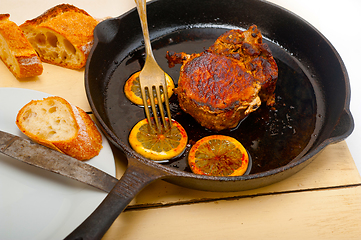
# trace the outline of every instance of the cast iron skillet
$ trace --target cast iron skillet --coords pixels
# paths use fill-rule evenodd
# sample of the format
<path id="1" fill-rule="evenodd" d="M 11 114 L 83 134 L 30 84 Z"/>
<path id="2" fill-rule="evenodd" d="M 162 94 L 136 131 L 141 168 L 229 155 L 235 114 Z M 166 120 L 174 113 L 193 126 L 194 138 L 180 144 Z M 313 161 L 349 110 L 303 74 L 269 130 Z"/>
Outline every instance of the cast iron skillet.
<path id="1" fill-rule="evenodd" d="M 166 50 L 183 51 L 189 53 L 200 52 L 209 47 L 216 38 L 228 29 L 236 28 L 245 29 L 254 24 L 258 26 L 272 51 L 279 68 L 279 76 L 276 93 L 276 105 L 272 108 L 263 106 L 241 123 L 237 129 L 220 133 L 235 137 L 246 147 L 252 158 L 252 165 L 245 176 L 231 177 L 213 177 L 191 174 L 185 160 L 187 152 L 177 159 L 161 164 L 146 159 L 134 152 L 129 146 L 128 137 L 131 128 L 139 121 L 145 117 L 143 109 L 131 103 L 124 97 L 123 88 L 125 82 L 132 73 L 141 70 L 144 60 L 144 47 L 142 43 L 143 38 L 136 8 L 117 18 L 104 21 L 96 27 L 94 44 L 87 63 L 85 73 L 85 87 L 92 110 L 109 140 L 124 151 L 128 159 L 128 169 L 122 178 L 99 207 L 69 238 L 85 237 L 100 238 L 139 191 L 155 179 L 162 179 L 181 186 L 208 191 L 237 191 L 256 188 L 271 184 L 289 177 L 303 168 L 327 145 L 344 139 L 351 134 L 354 124 L 349 108 L 350 94 L 349 79 L 344 65 L 337 52 L 324 36 L 309 24 L 289 11 L 267 2 L 254 0 L 160 0 L 148 3 L 147 7 L 148 21 L 154 54 L 159 64 L 177 83 L 180 66 L 169 69 L 165 57 Z M 178 108 L 176 97 L 172 97 L 172 117 L 181 123 L 188 133 L 190 145 L 200 138 L 213 133 L 202 128 L 190 117 Z"/>

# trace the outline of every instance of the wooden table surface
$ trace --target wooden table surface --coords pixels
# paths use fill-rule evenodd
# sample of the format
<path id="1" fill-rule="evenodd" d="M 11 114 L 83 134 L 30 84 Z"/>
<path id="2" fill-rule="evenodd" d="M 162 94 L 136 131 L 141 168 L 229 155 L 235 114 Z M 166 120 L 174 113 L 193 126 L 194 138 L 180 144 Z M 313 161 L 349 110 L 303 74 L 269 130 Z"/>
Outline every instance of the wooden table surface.
<path id="1" fill-rule="evenodd" d="M 146 187 L 131 203 L 129 207 L 120 215 L 106 234 L 103 239 L 107 240 L 114 239 L 260 239 L 361 239 L 361 178 L 348 149 L 346 142 L 343 141 L 325 148 L 317 158 L 302 171 L 283 181 L 263 188 L 241 192 L 225 193 L 204 192 L 184 188 L 159 180 Z M 4 64 L 0 61 L 0 87 L 11 87 L 32 89 L 63 97 L 86 111 L 91 112 L 84 90 L 84 70 L 71 70 L 44 63 L 44 73 L 39 77 L 22 80 L 16 79 L 7 69 Z M 117 174 L 119 179 L 124 172 L 127 163 L 122 153 L 113 147 Z"/>
<path id="2" fill-rule="evenodd" d="M 313 162 L 300 172 L 281 182 L 263 188 L 247 191 L 232 193 L 218 193 L 198 191 L 176 186 L 161 180 L 155 182 L 143 190 L 123 213 L 117 219 L 104 237 L 105 240 L 118 239 L 150 239 L 238 239 L 244 237 L 251 239 L 303 239 L 307 237 L 314 239 L 361 239 L 361 179 L 345 142 L 329 145 Z M 22 80 L 16 79 L 7 69 L 4 64 L 0 62 L 0 87 L 14 87 L 32 89 L 64 97 L 70 102 L 82 108 L 87 112 L 91 111 L 86 98 L 84 86 L 84 71 L 66 69 L 48 64 L 44 64 L 44 73 L 39 77 Z M 122 153 L 114 148 L 116 163 L 117 177 L 121 178 L 127 163 Z"/>

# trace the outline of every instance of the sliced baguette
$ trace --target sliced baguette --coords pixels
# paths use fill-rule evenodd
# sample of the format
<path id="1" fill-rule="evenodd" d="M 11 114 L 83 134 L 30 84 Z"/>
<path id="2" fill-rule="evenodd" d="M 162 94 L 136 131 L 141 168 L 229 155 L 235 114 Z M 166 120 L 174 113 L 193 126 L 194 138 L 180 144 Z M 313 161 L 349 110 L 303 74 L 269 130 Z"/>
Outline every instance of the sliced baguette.
<path id="1" fill-rule="evenodd" d="M 13 22 L 9 20 L 10 14 L 0 14 L 0 57 L 5 64 L 15 77 L 20 78 L 32 77 L 37 76 L 42 74 L 43 70 L 43 66 L 41 61 L 33 48 L 19 27 Z"/>
<path id="2" fill-rule="evenodd" d="M 88 115 L 81 109 L 68 103 L 64 98 L 54 96 L 56 97 L 49 97 L 42 100 L 34 100 L 25 105 L 19 112 L 16 119 L 16 124 L 21 131 L 30 138 L 39 143 L 53 149 L 57 150 L 73 157 L 79 160 L 86 160 L 98 155 L 102 147 L 102 137 L 94 123 Z"/>
<path id="3" fill-rule="evenodd" d="M 78 69 L 84 67 L 91 48 L 93 44 L 93 32 L 95 27 L 99 22 L 83 10 L 68 4 L 60 4 L 50 9 L 41 15 L 20 25 L 21 30 L 24 32 L 29 41 L 37 52 L 43 62 L 45 62 L 72 69 Z"/>

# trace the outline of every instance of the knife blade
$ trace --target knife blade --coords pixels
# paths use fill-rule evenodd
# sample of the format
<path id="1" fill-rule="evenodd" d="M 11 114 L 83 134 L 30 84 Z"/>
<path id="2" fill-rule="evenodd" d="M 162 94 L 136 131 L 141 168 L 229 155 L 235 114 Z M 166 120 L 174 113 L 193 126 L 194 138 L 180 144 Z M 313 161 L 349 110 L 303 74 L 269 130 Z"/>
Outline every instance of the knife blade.
<path id="1" fill-rule="evenodd" d="M 41 145 L 32 141 L 0 130 L 0 152 L 8 156 L 28 164 L 62 175 L 89 185 L 109 193 L 110 191 L 118 181 L 118 179 L 86 163 L 59 152 L 57 151 Z"/>

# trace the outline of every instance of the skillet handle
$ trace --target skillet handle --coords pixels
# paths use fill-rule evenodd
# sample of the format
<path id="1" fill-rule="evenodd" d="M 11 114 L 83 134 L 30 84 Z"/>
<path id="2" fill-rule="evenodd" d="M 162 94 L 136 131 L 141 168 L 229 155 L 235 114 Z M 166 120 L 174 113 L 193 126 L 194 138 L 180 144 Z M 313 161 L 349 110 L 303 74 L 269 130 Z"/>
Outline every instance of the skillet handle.
<path id="1" fill-rule="evenodd" d="M 129 160 L 129 165 L 126 171 L 122 177 L 99 206 L 94 211 L 87 219 L 65 238 L 67 240 L 74 240 L 101 239 L 102 237 L 110 227 L 115 220 L 137 194 L 139 192 L 146 186 L 157 179 L 163 178 L 169 174 L 159 169 L 140 163 L 136 160 L 128 158 Z"/>
<path id="2" fill-rule="evenodd" d="M 334 142 L 338 142 L 348 137 L 352 132 L 354 128 L 354 121 L 352 116 L 350 112 L 345 110 L 340 117 L 338 122 L 331 134 L 331 138 L 332 138 L 336 141 Z"/>

